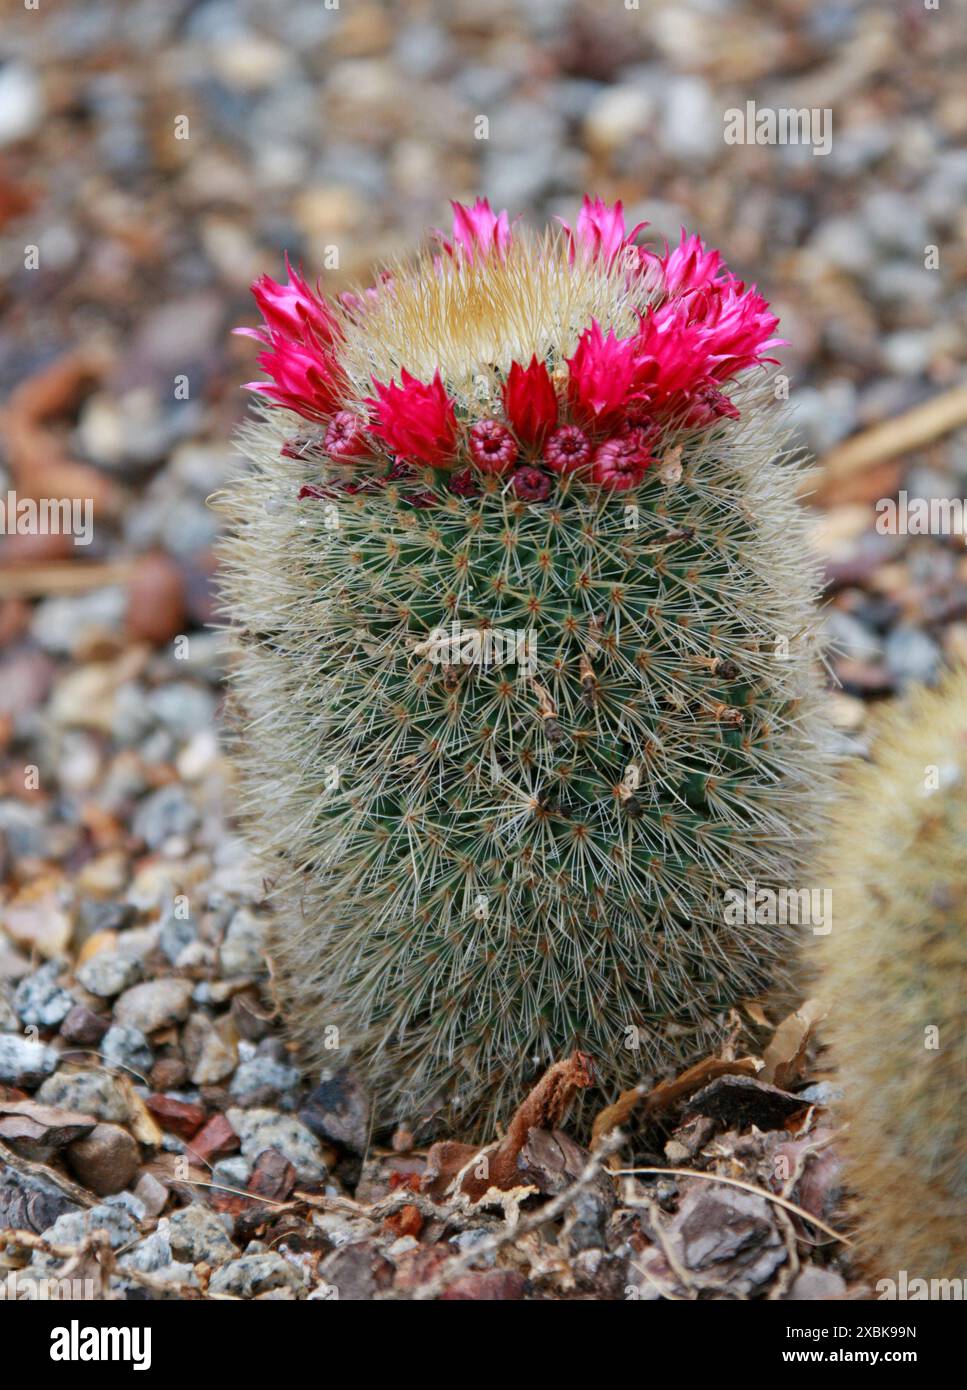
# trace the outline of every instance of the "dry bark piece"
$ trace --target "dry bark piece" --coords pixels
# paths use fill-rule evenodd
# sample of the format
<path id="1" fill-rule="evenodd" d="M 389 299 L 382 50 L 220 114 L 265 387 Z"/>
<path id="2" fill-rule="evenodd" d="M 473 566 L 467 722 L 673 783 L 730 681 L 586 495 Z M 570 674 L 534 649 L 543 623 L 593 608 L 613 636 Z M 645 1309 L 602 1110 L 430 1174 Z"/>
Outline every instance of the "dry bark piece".
<path id="1" fill-rule="evenodd" d="M 438 1200 L 445 1195 L 462 1170 L 466 1170 L 460 1181 L 460 1191 L 476 1201 L 492 1188 L 508 1192 L 521 1186 L 522 1177 L 518 1159 L 533 1130 L 555 1131 L 563 1121 L 577 1090 L 593 1084 L 593 1073 L 590 1058 L 576 1050 L 570 1058 L 552 1065 L 517 1109 L 502 1140 L 488 1146 L 475 1146 L 449 1141 L 431 1145 L 421 1190 Z"/>
<path id="2" fill-rule="evenodd" d="M 689 1110 L 713 1119 L 728 1128 L 744 1129 L 754 1125 L 761 1130 L 782 1129 L 791 1116 L 805 1109 L 809 1103 L 774 1086 L 746 1076 L 721 1076 L 691 1098 Z"/>
<path id="3" fill-rule="evenodd" d="M 633 1088 L 621 1094 L 616 1101 L 598 1114 L 593 1123 L 591 1148 L 595 1148 L 605 1135 L 624 1124 L 642 1099 L 647 1096 L 644 1112 L 649 1117 L 660 1113 L 717 1077 L 725 1075 L 754 1076 L 761 1070 L 762 1063 L 758 1058 L 748 1057 L 731 1060 L 711 1056 L 696 1064 L 671 1081 L 661 1082 L 648 1093 L 641 1087 Z"/>
<path id="4" fill-rule="evenodd" d="M 26 1142 L 49 1148 L 62 1147 L 88 1134 L 97 1124 L 97 1118 L 81 1113 L 45 1105 L 30 1099 L 0 1101 L 0 1138 L 7 1142 Z"/>

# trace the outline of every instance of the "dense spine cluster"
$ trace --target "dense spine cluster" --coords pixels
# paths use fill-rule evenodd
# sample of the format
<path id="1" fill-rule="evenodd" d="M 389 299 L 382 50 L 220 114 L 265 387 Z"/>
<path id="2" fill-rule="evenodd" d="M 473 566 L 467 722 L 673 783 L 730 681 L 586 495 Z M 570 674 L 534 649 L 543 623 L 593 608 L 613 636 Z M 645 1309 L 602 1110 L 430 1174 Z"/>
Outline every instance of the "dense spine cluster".
<path id="1" fill-rule="evenodd" d="M 967 1032 L 963 1013 L 967 988 L 967 671 L 959 670 L 937 691 L 919 691 L 906 706 L 891 711 L 882 723 L 872 762 L 858 768 L 836 814 L 826 873 L 833 892 L 834 929 L 818 942 L 822 993 L 830 1014 L 825 1035 L 843 1094 L 840 1105 L 846 1182 L 852 1193 L 860 1251 L 872 1274 L 898 1282 L 904 1270 L 908 1280 L 963 1279 L 967 1248 Z"/>
<path id="2" fill-rule="evenodd" d="M 295 307 L 303 338 L 278 336 L 266 311 L 270 400 L 242 439 L 250 467 L 221 500 L 231 522 L 223 553 L 224 593 L 240 651 L 235 680 L 245 815 L 277 898 L 272 954 L 282 1010 L 309 1063 L 331 1065 L 350 1056 L 368 1079 L 381 1121 L 450 1110 L 471 1130 L 509 1113 L 527 1076 L 575 1047 L 591 1054 L 607 1090 L 692 1057 L 719 1037 L 729 1006 L 768 987 L 791 954 L 790 928 L 725 920 L 726 890 L 798 884 L 824 797 L 822 736 L 814 671 L 814 566 L 795 493 L 799 478 L 768 382 L 750 377 L 776 320 L 693 239 L 661 257 L 638 250 L 615 209 L 587 202 L 577 226 L 536 240 L 485 208 L 461 209 L 441 255 L 392 269 L 377 288 L 325 309 L 324 330 L 305 327 L 321 300 Z"/>

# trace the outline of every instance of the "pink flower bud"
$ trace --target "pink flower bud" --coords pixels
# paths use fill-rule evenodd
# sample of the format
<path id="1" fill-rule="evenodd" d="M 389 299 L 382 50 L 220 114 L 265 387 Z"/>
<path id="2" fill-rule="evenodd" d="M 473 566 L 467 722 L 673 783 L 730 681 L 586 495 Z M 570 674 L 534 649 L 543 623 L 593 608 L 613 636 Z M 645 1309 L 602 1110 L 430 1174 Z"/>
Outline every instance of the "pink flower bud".
<path id="1" fill-rule="evenodd" d="M 512 467 L 518 455 L 517 446 L 509 430 L 497 420 L 486 419 L 475 423 L 470 432 L 469 447 L 471 455 L 480 468 L 487 472 L 504 473 Z"/>
<path id="2" fill-rule="evenodd" d="M 547 439 L 543 453 L 545 463 L 556 472 L 562 474 L 572 472 L 587 463 L 591 456 L 591 448 L 588 438 L 582 430 L 572 425 L 564 425 L 554 430 Z"/>

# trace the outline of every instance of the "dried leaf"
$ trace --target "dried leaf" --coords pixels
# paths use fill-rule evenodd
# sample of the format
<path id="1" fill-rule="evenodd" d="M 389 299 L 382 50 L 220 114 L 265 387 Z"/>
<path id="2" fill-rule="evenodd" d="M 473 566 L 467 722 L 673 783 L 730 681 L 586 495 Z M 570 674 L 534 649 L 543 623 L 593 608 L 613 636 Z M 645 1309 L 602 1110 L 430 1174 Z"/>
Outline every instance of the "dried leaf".
<path id="1" fill-rule="evenodd" d="M 826 1017 L 827 1009 L 821 1000 L 809 999 L 778 1025 L 770 1042 L 763 1052 L 764 1069 L 760 1079 L 780 1087 L 786 1088 L 799 1079 L 807 1046 L 815 1026 Z"/>

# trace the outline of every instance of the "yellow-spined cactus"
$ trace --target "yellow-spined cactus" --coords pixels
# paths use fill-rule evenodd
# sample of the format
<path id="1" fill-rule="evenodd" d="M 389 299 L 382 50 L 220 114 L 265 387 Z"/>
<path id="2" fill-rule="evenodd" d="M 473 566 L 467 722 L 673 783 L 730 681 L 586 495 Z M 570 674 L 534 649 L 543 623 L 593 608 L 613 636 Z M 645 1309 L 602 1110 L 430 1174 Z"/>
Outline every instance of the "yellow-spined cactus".
<path id="1" fill-rule="evenodd" d="M 882 719 L 872 761 L 856 768 L 837 813 L 826 872 L 832 890 L 833 928 L 817 945 L 822 995 L 829 1009 L 825 1032 L 843 1093 L 839 1114 L 849 1124 L 843 1138 L 846 1182 L 852 1193 L 861 1254 L 871 1274 L 911 1290 L 910 1280 L 963 1279 L 967 1262 L 967 762 L 967 669 L 950 674 L 938 690 L 920 690 Z"/>

